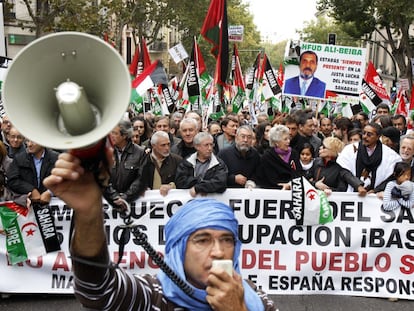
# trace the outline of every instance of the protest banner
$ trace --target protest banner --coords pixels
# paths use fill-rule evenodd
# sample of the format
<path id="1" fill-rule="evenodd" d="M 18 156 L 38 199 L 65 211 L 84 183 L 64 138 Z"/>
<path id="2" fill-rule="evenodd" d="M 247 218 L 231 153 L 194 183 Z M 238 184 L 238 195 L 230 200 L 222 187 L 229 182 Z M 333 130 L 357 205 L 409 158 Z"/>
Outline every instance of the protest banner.
<path id="1" fill-rule="evenodd" d="M 414 240 L 413 213 L 411 209 L 399 209 L 391 212 L 382 210 L 382 201 L 374 195 L 361 197 L 354 193 L 333 193 L 328 199 L 332 207 L 334 221 L 324 225 L 302 226 L 296 225 L 290 191 L 255 189 L 228 189 L 225 193 L 210 196 L 228 204 L 233 208 L 239 221 L 239 238 L 243 244 L 240 260 L 240 265 L 243 276 L 262 286 L 265 291 L 273 295 L 306 295 L 316 294 L 376 297 L 391 297 L 414 300 Z M 13 293 L 73 293 L 73 279 L 70 256 L 68 252 L 69 229 L 72 211 L 61 201 L 53 198 L 50 207 L 60 239 L 62 251 L 31 259 L 13 266 L 8 262 L 5 250 L 5 238 L 0 236 L 0 292 Z M 172 190 L 167 197 L 160 196 L 158 191 L 149 191 L 132 205 L 132 218 L 148 236 L 149 241 L 158 252 L 163 253 L 165 241 L 163 228 L 168 219 L 186 202 L 191 199 L 188 190 Z M 157 273 L 157 266 L 130 234 L 119 268 L 135 273 Z M 119 256 L 119 240 L 123 222 L 118 213 L 105 205 L 104 212 L 108 246 L 112 260 L 117 261 Z"/>

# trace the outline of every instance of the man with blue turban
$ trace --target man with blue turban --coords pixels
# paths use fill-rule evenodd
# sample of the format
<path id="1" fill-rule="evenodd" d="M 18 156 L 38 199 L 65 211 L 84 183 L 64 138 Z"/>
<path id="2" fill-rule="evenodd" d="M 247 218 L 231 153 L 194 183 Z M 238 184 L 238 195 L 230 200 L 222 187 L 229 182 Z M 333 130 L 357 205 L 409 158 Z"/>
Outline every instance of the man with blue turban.
<path id="1" fill-rule="evenodd" d="M 103 222 L 101 189 L 95 181 L 93 174 L 82 167 L 79 159 L 67 153 L 62 153 L 50 175 L 43 183 L 74 210 L 74 231 L 71 244 L 71 252 L 73 263 L 75 293 L 79 301 L 87 308 L 101 310 L 204 310 L 271 311 L 276 309 L 272 301 L 268 299 L 267 295 L 248 282 L 241 279 L 238 260 L 242 243 L 237 239 L 238 223 L 232 210 L 228 205 L 212 199 L 195 199 L 188 202 L 177 211 L 167 223 L 165 229 L 166 242 L 165 253 L 165 261 L 183 282 L 173 282 L 170 273 L 161 272 L 156 275 L 132 275 L 110 263 Z M 224 269 L 212 266 L 214 260 L 233 260 L 233 275 L 228 274 Z"/>

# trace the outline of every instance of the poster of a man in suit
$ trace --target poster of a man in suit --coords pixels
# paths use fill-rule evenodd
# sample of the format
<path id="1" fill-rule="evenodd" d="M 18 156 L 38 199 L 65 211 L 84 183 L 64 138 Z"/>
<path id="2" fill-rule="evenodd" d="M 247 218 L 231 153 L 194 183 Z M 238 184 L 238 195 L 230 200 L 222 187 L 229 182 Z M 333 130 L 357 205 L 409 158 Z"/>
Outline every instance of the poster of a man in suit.
<path id="1" fill-rule="evenodd" d="M 297 95 L 305 97 L 310 97 L 325 98 L 326 83 L 317 78 L 314 74 L 317 70 L 318 64 L 318 55 L 313 51 L 308 50 L 300 53 L 299 64 L 299 69 L 300 73 L 298 75 L 286 80 L 284 86 L 284 93 L 290 95 Z"/>

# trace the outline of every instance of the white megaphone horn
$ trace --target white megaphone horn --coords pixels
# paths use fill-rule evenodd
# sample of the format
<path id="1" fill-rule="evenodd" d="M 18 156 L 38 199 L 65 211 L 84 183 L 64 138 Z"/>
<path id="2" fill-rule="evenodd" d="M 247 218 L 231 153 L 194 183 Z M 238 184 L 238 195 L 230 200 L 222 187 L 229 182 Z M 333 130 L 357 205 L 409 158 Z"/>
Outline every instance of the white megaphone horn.
<path id="1" fill-rule="evenodd" d="M 97 37 L 88 34 L 76 32 L 62 32 L 45 36 L 34 41 L 20 51 L 14 59 L 7 72 L 3 87 L 3 98 L 5 111 L 14 126 L 26 137 L 43 146 L 58 150 L 79 149 L 91 146 L 106 136 L 117 124 L 122 118 L 128 107 L 131 91 L 131 82 L 129 72 L 123 59 L 113 47 Z"/>

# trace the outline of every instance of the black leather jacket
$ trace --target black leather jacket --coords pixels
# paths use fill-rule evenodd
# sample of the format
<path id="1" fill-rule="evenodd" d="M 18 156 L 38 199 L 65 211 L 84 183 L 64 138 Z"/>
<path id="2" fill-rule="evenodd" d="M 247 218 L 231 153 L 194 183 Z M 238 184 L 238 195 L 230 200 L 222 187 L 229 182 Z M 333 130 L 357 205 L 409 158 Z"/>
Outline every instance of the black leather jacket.
<path id="1" fill-rule="evenodd" d="M 145 185 L 141 182 L 143 166 L 145 162 L 145 153 L 143 148 L 129 141 L 123 152 L 120 161 L 118 158 L 117 151 L 114 149 L 114 167 L 111 169 L 110 184 L 104 191 L 104 195 L 107 200 L 114 200 L 117 198 L 121 198 L 129 202 L 133 202 L 145 192 Z"/>

